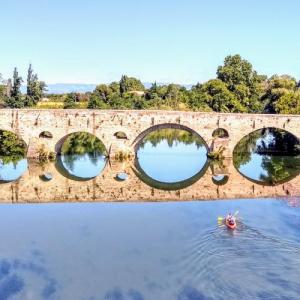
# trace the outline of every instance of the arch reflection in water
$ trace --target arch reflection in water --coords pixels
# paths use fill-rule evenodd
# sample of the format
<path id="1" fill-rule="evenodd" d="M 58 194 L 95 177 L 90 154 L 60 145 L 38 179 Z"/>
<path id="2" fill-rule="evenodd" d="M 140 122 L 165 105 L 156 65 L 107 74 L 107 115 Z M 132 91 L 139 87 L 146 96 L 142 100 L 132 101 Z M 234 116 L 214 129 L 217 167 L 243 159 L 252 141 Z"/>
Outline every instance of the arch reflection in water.
<path id="1" fill-rule="evenodd" d="M 27 167 L 27 159 L 24 158 L 16 161 L 6 161 L 0 158 L 0 183 L 3 182 L 9 182 L 18 180 L 23 174 L 26 171 Z"/>
<path id="2" fill-rule="evenodd" d="M 285 130 L 273 128 L 264 128 L 251 133 L 240 141 L 234 149 L 233 157 L 233 161 L 236 168 L 242 175 L 257 183 L 269 185 L 275 185 L 289 181 L 300 173 L 300 142 L 295 136 Z"/>
<path id="3" fill-rule="evenodd" d="M 145 180 L 146 176 L 148 181 L 152 178 L 153 182 L 170 184 L 182 182 L 194 177 L 196 175 L 205 167 L 207 160 L 207 146 L 200 136 L 182 129 L 166 128 L 162 128 L 151 132 L 142 139 L 137 150 L 137 158 L 136 165 Z"/>
<path id="4" fill-rule="evenodd" d="M 228 182 L 229 178 L 228 175 L 220 174 L 218 175 L 213 175 L 212 178 L 213 183 L 219 186 L 224 185 Z"/>
<path id="5" fill-rule="evenodd" d="M 25 159 L 26 151 L 26 147 L 27 149 L 26 143 L 15 134 L 8 131 L 0 130 L 0 182 L 7 182 L 14 181 L 20 178 L 27 168 L 27 159 Z"/>
<path id="6" fill-rule="evenodd" d="M 69 135 L 64 142 L 61 149 L 61 155 L 57 159 L 56 165 L 59 171 L 65 176 L 75 180 L 87 180 L 93 178 L 97 176 L 101 173 L 104 168 L 106 164 L 106 157 L 107 153 L 105 148 L 102 142 L 95 136 L 91 134 L 83 132 L 78 132 Z"/>

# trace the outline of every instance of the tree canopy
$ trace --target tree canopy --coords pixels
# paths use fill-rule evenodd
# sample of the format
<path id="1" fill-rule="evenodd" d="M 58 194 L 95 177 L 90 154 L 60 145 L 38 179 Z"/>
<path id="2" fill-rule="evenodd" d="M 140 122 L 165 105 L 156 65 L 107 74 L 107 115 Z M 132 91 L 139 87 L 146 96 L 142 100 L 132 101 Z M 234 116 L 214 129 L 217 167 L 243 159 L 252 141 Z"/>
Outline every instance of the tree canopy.
<path id="1" fill-rule="evenodd" d="M 5 87 L 6 92 L 4 96 L 2 96 L 6 105 L 11 108 L 18 108 L 31 107 L 35 105 L 42 99 L 44 91 L 46 90 L 46 86 L 45 82 L 38 80 L 38 75 L 33 73 L 32 65 L 30 64 L 28 69 L 27 80 L 27 91 L 26 95 L 22 95 L 21 88 L 23 81 L 22 77 L 19 74 L 17 68 L 14 69 L 13 75 L 13 79 L 8 79 L 6 85 L 6 89 Z"/>
<path id="2" fill-rule="evenodd" d="M 120 79 L 109 84 L 98 84 L 93 92 L 82 94 L 46 95 L 54 103 L 52 107 L 57 108 L 61 107 L 69 108 L 110 109 L 146 109 L 179 110 L 208 111 L 242 113 L 273 113 L 300 114 L 300 81 L 289 75 L 273 75 L 269 77 L 258 73 L 249 61 L 237 54 L 225 57 L 223 64 L 216 69 L 216 77 L 202 83 L 198 83 L 190 88 L 173 83 L 167 84 L 159 84 L 155 82 L 147 89 L 143 84 L 140 79 L 124 75 Z M 38 106 L 43 96 L 46 86 L 44 82 L 39 80 L 31 65 L 29 65 L 27 77 L 27 90 L 26 95 L 22 95 L 21 90 L 22 78 L 15 67 L 12 79 L 4 80 L 0 77 L 0 104 L 5 103 L 7 107 L 18 108 Z"/>
<path id="3" fill-rule="evenodd" d="M 28 69 L 27 82 L 27 94 L 25 98 L 25 106 L 29 106 L 28 107 L 36 105 L 42 98 L 45 90 L 46 90 L 46 86 L 45 82 L 41 81 L 38 80 L 38 75 L 33 73 L 32 65 L 30 64 Z"/>

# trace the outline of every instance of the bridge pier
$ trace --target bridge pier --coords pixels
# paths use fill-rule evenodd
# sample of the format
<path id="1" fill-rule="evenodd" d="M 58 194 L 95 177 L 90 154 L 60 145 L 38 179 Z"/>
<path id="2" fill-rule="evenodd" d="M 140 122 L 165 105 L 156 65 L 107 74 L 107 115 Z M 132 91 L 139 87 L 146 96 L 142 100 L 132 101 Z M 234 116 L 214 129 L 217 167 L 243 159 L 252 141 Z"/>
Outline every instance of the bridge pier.
<path id="1" fill-rule="evenodd" d="M 224 158 L 232 158 L 233 156 L 233 150 L 230 146 L 229 142 L 229 138 L 215 138 L 211 143 L 210 148 L 209 146 L 211 152 L 217 152 L 221 151 Z"/>
<path id="2" fill-rule="evenodd" d="M 110 146 L 108 150 L 108 155 L 111 160 L 116 160 L 124 158 L 125 159 L 134 159 L 136 154 L 134 148 L 126 143 L 122 141 L 118 141 L 110 144 Z"/>

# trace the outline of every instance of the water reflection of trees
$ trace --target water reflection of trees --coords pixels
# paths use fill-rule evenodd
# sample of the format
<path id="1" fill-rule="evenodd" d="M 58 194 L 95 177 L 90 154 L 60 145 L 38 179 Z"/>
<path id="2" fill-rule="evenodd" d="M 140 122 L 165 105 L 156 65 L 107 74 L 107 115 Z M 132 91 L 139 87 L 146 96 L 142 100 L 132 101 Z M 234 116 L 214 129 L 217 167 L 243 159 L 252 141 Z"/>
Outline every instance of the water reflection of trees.
<path id="1" fill-rule="evenodd" d="M 260 154 L 265 154 L 270 153 L 273 155 L 300 155 L 300 145 L 299 140 L 295 136 L 288 132 L 283 130 L 273 128 L 261 129 L 261 134 L 263 139 L 257 147 L 256 152 Z"/>
<path id="2" fill-rule="evenodd" d="M 62 147 L 61 151 L 63 155 L 65 165 L 72 171 L 74 170 L 74 163 L 81 158 L 88 157 L 89 161 L 95 166 L 96 166 L 99 159 L 106 155 L 106 150 L 104 144 L 95 136 L 91 134 L 83 132 L 77 132 L 79 133 L 74 133 L 69 136 L 64 143 Z"/>
<path id="3" fill-rule="evenodd" d="M 0 162 L 3 164 L 7 164 L 11 162 L 13 162 L 15 166 L 17 162 L 25 157 L 26 153 L 26 145 L 24 141 L 20 139 L 17 135 L 13 133 L 8 131 L 4 131 L 0 130 Z"/>
<path id="4" fill-rule="evenodd" d="M 269 184 L 275 184 L 282 182 L 299 174 L 300 168 L 300 145 L 299 140 L 295 136 L 288 132 L 280 129 L 272 128 L 265 128 L 251 133 L 241 140 L 234 149 L 233 158 L 234 165 L 239 169 L 251 161 L 253 153 L 259 155 L 262 157 L 261 165 L 256 167 L 263 169 L 267 175 L 260 175 L 260 180 Z"/>
<path id="5" fill-rule="evenodd" d="M 300 170 L 300 157 L 284 156 L 285 157 L 277 156 L 265 156 L 262 161 L 262 168 L 266 171 L 267 175 L 261 175 L 260 178 L 262 181 L 271 184 L 276 184 L 284 181 L 289 178 L 293 178 L 293 177 L 298 175 Z"/>
<path id="6" fill-rule="evenodd" d="M 251 133 L 243 138 L 241 140 L 237 145 L 234 150 L 233 155 L 233 160 L 236 167 L 239 168 L 243 165 L 247 164 L 251 159 L 251 154 L 255 152 L 256 150 L 256 145 L 259 138 L 261 138 L 261 133 L 260 131 L 256 131 Z"/>
<path id="7" fill-rule="evenodd" d="M 144 137 L 140 144 L 140 147 L 143 148 L 147 142 L 151 143 L 152 146 L 155 147 L 161 142 L 165 140 L 166 140 L 169 147 L 171 147 L 177 144 L 178 143 L 182 143 L 186 145 L 189 145 L 194 144 L 199 148 L 203 146 L 204 146 L 204 141 L 201 137 L 194 134 L 185 130 L 169 128 L 165 128 L 163 129 L 159 129 L 152 132 L 151 132 Z"/>

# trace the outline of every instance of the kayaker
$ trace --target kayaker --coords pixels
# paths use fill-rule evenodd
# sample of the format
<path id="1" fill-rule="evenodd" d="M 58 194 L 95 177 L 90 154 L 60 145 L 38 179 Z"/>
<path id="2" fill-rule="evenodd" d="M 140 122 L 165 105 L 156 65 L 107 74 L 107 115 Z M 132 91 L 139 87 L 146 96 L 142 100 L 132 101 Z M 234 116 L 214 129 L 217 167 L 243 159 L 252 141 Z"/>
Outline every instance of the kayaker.
<path id="1" fill-rule="evenodd" d="M 229 227 L 230 229 L 234 229 L 236 226 L 236 220 L 235 216 L 230 213 L 226 216 L 225 221 L 225 222 L 228 228 Z"/>

